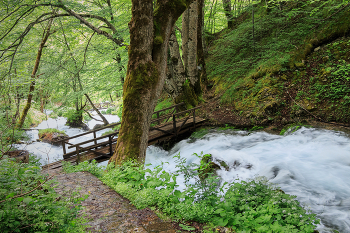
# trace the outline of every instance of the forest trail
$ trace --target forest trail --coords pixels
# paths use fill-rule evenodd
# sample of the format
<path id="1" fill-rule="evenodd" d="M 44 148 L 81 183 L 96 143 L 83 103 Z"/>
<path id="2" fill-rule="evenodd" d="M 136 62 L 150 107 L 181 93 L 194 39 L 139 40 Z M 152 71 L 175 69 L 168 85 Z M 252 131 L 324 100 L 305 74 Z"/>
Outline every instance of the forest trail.
<path id="1" fill-rule="evenodd" d="M 80 214 L 85 216 L 88 220 L 87 225 L 89 225 L 86 232 L 121 232 L 119 233 L 135 232 L 144 233 L 149 232 L 166 233 L 178 232 L 174 227 L 172 222 L 166 222 L 162 220 L 152 211 L 148 208 L 138 210 L 134 205 L 130 204 L 130 201 L 117 193 L 89 172 L 65 173 L 60 169 L 54 171 L 56 181 L 58 181 L 58 185 L 55 187 L 55 191 L 63 196 L 69 195 L 77 190 L 82 197 L 88 194 L 88 198 L 84 200 L 81 204 L 84 207 Z M 52 174 L 52 169 L 49 173 Z"/>

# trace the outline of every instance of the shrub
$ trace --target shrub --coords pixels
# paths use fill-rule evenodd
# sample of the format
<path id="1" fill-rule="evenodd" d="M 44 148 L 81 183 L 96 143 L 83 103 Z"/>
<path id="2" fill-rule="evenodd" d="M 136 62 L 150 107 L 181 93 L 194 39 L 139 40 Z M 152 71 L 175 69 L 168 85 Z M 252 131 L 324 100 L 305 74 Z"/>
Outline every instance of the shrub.
<path id="1" fill-rule="evenodd" d="M 73 193 L 67 197 L 63 197 L 57 194 L 53 188 L 55 181 L 49 179 L 48 175 L 42 175 L 39 160 L 30 156 L 30 162 L 27 164 L 16 163 L 13 159 L 6 158 L 0 161 L 0 226 L 1 232 L 84 232 L 85 227 L 82 224 L 86 221 L 82 218 L 77 218 L 80 208 L 78 204 L 83 200 L 78 193 Z"/>

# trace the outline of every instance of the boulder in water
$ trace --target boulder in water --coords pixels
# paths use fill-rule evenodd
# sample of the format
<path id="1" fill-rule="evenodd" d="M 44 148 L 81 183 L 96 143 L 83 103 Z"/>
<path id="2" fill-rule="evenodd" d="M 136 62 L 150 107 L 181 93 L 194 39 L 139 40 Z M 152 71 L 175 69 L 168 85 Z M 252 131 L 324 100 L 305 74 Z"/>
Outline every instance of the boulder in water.
<path id="1" fill-rule="evenodd" d="M 4 155 L 8 155 L 10 159 L 11 158 L 15 158 L 16 160 L 16 162 L 20 162 L 27 163 L 29 162 L 29 152 L 26 150 L 14 150 L 16 151 L 11 151 L 4 153 Z"/>
<path id="2" fill-rule="evenodd" d="M 65 131 L 61 131 L 54 129 L 52 129 L 48 128 L 50 129 L 39 130 L 39 139 L 43 142 L 49 143 L 55 145 L 59 145 L 62 143 L 57 141 L 69 138 L 69 136 L 68 135 L 63 132 Z"/>
<path id="3" fill-rule="evenodd" d="M 93 128 L 93 130 L 95 130 L 103 127 L 105 125 L 101 124 L 96 124 Z"/>

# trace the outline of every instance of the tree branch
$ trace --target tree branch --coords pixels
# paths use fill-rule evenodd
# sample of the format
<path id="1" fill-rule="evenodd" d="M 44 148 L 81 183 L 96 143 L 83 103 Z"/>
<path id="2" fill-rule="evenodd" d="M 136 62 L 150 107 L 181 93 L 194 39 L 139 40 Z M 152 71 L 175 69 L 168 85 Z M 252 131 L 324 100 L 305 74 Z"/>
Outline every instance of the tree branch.
<path id="1" fill-rule="evenodd" d="M 57 7 L 59 7 L 67 12 L 72 16 L 78 19 L 82 23 L 100 35 L 103 35 L 114 42 L 119 45 L 122 45 L 123 41 L 113 37 L 114 36 L 110 34 L 102 30 L 101 30 L 93 25 L 85 19 L 83 18 L 86 17 L 98 19 L 106 23 L 110 28 L 111 25 L 111 31 L 115 30 L 114 32 L 116 32 L 116 30 L 113 25 L 110 23 L 105 19 L 103 17 L 87 14 L 83 16 L 80 16 L 82 15 L 76 13 L 70 9 L 69 9 L 65 6 L 63 4 L 61 0 L 58 1 L 62 4 Z"/>

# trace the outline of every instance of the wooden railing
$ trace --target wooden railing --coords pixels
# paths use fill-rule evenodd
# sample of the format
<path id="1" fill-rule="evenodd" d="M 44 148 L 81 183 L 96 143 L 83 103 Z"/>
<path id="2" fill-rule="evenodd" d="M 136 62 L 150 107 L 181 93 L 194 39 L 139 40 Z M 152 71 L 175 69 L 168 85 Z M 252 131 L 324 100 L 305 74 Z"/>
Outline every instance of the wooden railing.
<path id="1" fill-rule="evenodd" d="M 111 107 L 115 107 L 115 104 L 107 102 L 105 103 L 94 103 L 94 106 L 98 109 L 108 108 Z"/>
<path id="2" fill-rule="evenodd" d="M 62 143 L 63 151 L 63 157 L 66 159 L 72 156 L 77 155 L 77 164 L 80 160 L 81 153 L 86 152 L 91 152 L 99 157 L 93 158 L 95 159 L 106 156 L 112 156 L 113 150 L 112 146 L 117 140 L 118 131 L 102 136 L 96 138 L 96 132 L 108 128 L 113 128 L 121 123 L 116 123 L 94 130 L 89 131 L 78 135 L 58 141 Z M 151 123 L 156 123 L 155 126 L 150 127 L 150 130 L 155 130 L 163 132 L 163 136 L 172 135 L 177 136 L 190 117 L 193 117 L 193 128 L 197 127 L 195 117 L 196 119 L 195 111 L 201 107 L 197 107 L 184 111 L 178 112 L 178 107 L 185 104 L 181 103 L 155 112 L 152 114 L 156 114 L 157 118 L 151 120 Z M 93 138 L 86 141 L 75 144 L 69 143 L 68 140 L 84 136 L 89 134 L 93 134 Z M 99 148 L 106 147 L 109 146 L 109 153 L 103 153 L 96 150 Z M 161 129 L 162 126 L 171 124 L 170 118 L 172 121 L 172 129 L 170 126 L 170 130 L 165 130 Z M 68 149 L 75 148 L 75 150 L 67 153 L 66 148 L 66 144 L 69 144 Z M 171 110 L 169 111 L 171 112 L 164 115 L 161 115 L 162 112 Z M 108 140 L 98 143 L 98 141 L 98 140 L 106 139 Z M 83 146 L 83 145 L 93 142 L 93 145 Z M 177 125 L 180 121 L 182 123 L 178 128 Z"/>

